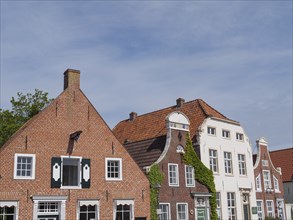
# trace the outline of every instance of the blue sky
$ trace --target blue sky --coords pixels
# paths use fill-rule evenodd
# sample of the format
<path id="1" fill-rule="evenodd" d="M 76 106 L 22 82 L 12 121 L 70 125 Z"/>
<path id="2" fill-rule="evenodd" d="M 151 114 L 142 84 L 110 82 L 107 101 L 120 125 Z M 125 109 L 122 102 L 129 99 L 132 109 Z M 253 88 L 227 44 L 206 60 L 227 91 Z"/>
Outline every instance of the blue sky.
<path id="1" fill-rule="evenodd" d="M 63 72 L 68 68 L 81 70 L 81 88 L 111 128 L 121 120 L 125 119 L 131 111 L 142 114 L 173 105 L 178 97 L 182 97 L 187 101 L 201 98 L 228 117 L 241 123 L 249 137 L 251 144 L 255 147 L 255 140 L 262 136 L 267 138 L 271 150 L 292 147 L 292 28 L 292 1 L 27 1 L 1 1 L 1 85 L 0 108 L 10 109 L 10 99 L 18 92 L 26 93 L 31 92 L 36 88 L 49 92 L 50 97 L 56 97 L 63 90 Z"/>

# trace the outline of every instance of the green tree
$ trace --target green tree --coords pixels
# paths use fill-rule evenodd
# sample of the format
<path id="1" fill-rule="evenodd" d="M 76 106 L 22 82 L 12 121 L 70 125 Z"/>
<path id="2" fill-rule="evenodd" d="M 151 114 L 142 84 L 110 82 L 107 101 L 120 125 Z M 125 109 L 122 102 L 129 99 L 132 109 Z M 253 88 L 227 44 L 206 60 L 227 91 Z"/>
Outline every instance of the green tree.
<path id="1" fill-rule="evenodd" d="M 35 115 L 45 108 L 52 100 L 48 98 L 48 93 L 37 89 L 36 88 L 34 94 L 29 93 L 25 94 L 18 92 L 16 98 L 12 97 L 11 101 L 12 107 L 12 111 L 0 109 L 0 147 L 2 147 L 7 140 L 26 122 Z"/>

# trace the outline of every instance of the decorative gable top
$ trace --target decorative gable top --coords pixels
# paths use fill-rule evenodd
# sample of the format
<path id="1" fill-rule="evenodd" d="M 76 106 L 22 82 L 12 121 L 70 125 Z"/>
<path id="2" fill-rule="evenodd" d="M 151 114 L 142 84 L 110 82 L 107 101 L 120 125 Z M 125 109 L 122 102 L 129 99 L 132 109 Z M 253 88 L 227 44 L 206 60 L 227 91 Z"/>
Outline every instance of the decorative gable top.
<path id="1" fill-rule="evenodd" d="M 178 106 L 177 104 L 169 107 L 152 112 L 142 115 L 136 115 L 135 120 L 126 119 L 120 122 L 114 127 L 113 132 L 117 138 L 121 143 L 125 143 L 126 139 L 129 142 L 135 142 L 145 140 L 162 136 L 166 135 L 167 131 L 165 123 L 166 121 L 166 117 L 171 113 L 175 111 L 183 113 L 190 121 L 189 129 L 191 137 L 193 141 L 197 133 L 199 127 L 203 122 L 207 118 L 211 118 L 211 117 L 233 123 L 239 123 L 235 121 L 228 118 L 216 110 L 201 99 L 196 99 L 196 100 L 185 102 Z"/>

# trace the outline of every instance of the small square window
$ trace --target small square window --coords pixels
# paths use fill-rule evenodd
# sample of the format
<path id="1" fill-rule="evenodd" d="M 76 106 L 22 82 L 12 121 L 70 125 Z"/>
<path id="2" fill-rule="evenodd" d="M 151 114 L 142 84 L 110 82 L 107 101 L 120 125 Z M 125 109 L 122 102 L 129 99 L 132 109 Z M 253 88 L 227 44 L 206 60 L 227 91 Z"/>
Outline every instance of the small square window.
<path id="1" fill-rule="evenodd" d="M 14 163 L 14 179 L 35 179 L 35 155 L 33 154 L 15 154 Z"/>
<path id="2" fill-rule="evenodd" d="M 222 130 L 222 137 L 228 139 L 230 138 L 230 131 L 226 130 Z"/>
<path id="3" fill-rule="evenodd" d="M 120 158 L 106 158 L 106 172 L 105 170 L 106 176 L 106 180 L 122 180 L 122 159 Z"/>
<path id="4" fill-rule="evenodd" d="M 236 133 L 236 140 L 241 141 L 245 140 L 244 139 L 244 137 L 242 133 Z"/>
<path id="5" fill-rule="evenodd" d="M 208 134 L 214 136 L 216 136 L 216 128 L 212 127 L 207 127 Z"/>

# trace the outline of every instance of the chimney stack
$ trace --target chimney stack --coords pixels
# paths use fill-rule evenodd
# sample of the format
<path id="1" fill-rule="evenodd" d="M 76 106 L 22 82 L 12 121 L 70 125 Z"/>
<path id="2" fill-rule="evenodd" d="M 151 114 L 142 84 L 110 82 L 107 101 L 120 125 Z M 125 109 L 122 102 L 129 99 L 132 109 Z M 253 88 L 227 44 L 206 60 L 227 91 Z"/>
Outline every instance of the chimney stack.
<path id="1" fill-rule="evenodd" d="M 78 70 L 71 69 L 67 69 L 64 73 L 64 90 L 68 88 L 71 89 L 76 90 L 80 89 L 80 71 Z"/>
<path id="2" fill-rule="evenodd" d="M 183 107 L 183 105 L 185 101 L 183 98 L 179 98 L 176 100 L 176 104 L 178 105 L 176 105 L 179 109 L 182 105 Z"/>
<path id="3" fill-rule="evenodd" d="M 129 119 L 130 121 L 134 121 L 137 116 L 137 113 L 136 112 L 132 112 L 128 115 L 130 116 Z"/>

